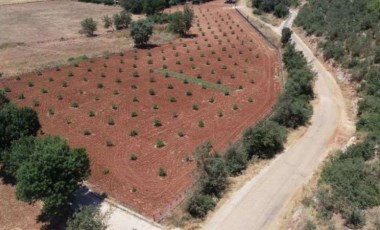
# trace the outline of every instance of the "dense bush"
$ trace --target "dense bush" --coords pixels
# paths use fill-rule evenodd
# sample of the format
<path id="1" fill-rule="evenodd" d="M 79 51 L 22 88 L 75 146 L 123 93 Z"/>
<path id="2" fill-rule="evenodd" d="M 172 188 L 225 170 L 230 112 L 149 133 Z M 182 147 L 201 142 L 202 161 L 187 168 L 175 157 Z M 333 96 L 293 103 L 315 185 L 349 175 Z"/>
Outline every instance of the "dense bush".
<path id="1" fill-rule="evenodd" d="M 131 23 L 131 29 L 130 34 L 133 39 L 136 46 L 141 46 L 147 44 L 150 38 L 150 37 L 153 33 L 153 23 L 150 21 L 145 19 L 141 19 L 137 21 Z"/>
<path id="2" fill-rule="evenodd" d="M 266 120 L 260 122 L 254 126 L 247 129 L 245 131 L 242 138 L 242 143 L 249 156 L 252 157 L 254 154 L 261 158 L 270 158 L 283 149 L 283 144 L 286 139 L 286 129 L 275 122 L 270 120 Z"/>
<path id="3" fill-rule="evenodd" d="M 83 33 L 84 33 L 88 36 L 94 36 L 94 33 L 97 29 L 97 22 L 95 21 L 91 18 L 85 18 L 81 23 Z"/>
<path id="4" fill-rule="evenodd" d="M 175 13 L 174 12 L 171 16 L 169 27 L 169 30 L 182 36 L 185 36 L 191 28 L 194 15 L 193 11 L 190 7 L 186 5 L 184 9 L 184 12 L 179 11 Z"/>
<path id="5" fill-rule="evenodd" d="M 281 40 L 282 44 L 287 44 L 289 41 L 291 37 L 292 33 L 292 32 L 288 27 L 284 27 L 282 30 L 282 31 L 281 35 L 282 33 Z"/>
<path id="6" fill-rule="evenodd" d="M 288 8 L 292 5 L 298 5 L 299 0 L 252 0 L 252 6 L 256 8 L 258 12 L 263 11 L 268 13 L 272 13 L 273 12 L 275 16 L 279 17 L 283 17 L 287 16 L 289 12 Z"/>
<path id="7" fill-rule="evenodd" d="M 203 176 L 200 179 L 202 189 L 204 194 L 212 195 L 217 197 L 221 197 L 228 184 L 228 173 L 225 160 L 219 155 L 215 154 L 209 157 L 199 165 L 201 171 Z"/>
<path id="8" fill-rule="evenodd" d="M 128 12 L 124 11 L 123 11 L 118 14 L 114 14 L 112 20 L 113 18 L 113 23 L 115 27 L 116 30 L 120 30 L 123 29 L 128 28 L 132 20 L 131 16 Z M 106 22 L 109 23 L 109 22 L 110 21 Z"/>
<path id="9" fill-rule="evenodd" d="M 228 147 L 223 156 L 224 156 L 226 164 L 227 169 L 229 173 L 229 174 L 234 176 L 239 174 L 244 170 L 246 169 L 248 161 L 248 155 L 241 146 L 237 145 L 239 144 L 235 144 Z"/>
<path id="10" fill-rule="evenodd" d="M 40 125 L 37 113 L 33 110 L 29 108 L 17 108 L 13 103 L 8 103 L 3 106 L 0 110 L 0 149 L 6 148 L 10 146 L 11 142 L 20 138 L 24 136 L 36 135 L 38 130 L 40 129 Z"/>
<path id="11" fill-rule="evenodd" d="M 296 128 L 307 124 L 312 114 L 313 110 L 312 106 L 307 101 L 300 98 L 292 97 L 282 97 L 279 101 L 277 105 L 271 118 L 272 120 L 277 122 L 280 124 L 290 128 Z"/>
<path id="12" fill-rule="evenodd" d="M 86 206 L 77 210 L 69 220 L 68 220 L 66 226 L 67 224 L 66 230 L 106 230 L 107 226 L 105 223 L 105 216 L 101 214 L 99 208 L 97 208 L 93 206 Z"/>
<path id="13" fill-rule="evenodd" d="M 207 215 L 208 211 L 213 209 L 216 205 L 214 200 L 213 200 L 212 196 L 208 195 L 198 194 L 197 192 L 197 194 L 191 197 L 188 204 L 187 210 L 190 215 L 196 218 L 203 218 Z"/>
<path id="14" fill-rule="evenodd" d="M 139 14 L 143 12 L 143 1 L 141 0 L 119 0 L 119 3 L 125 10 L 134 14 Z"/>
<path id="15" fill-rule="evenodd" d="M 23 162 L 16 171 L 16 197 L 24 201 L 33 202 L 39 200 L 43 200 L 43 206 L 42 213 L 48 216 L 52 216 L 63 215 L 66 207 L 67 209 L 67 202 L 75 190 L 79 187 L 79 183 L 86 179 L 89 175 L 90 171 L 89 160 L 84 149 L 70 149 L 66 141 L 56 136 L 48 136 L 44 138 L 35 140 L 34 142 L 29 141 L 19 142 L 17 144 L 26 144 L 26 146 L 13 149 L 14 151 L 18 151 L 30 148 L 27 159 L 18 159 Z M 24 157 L 24 154 L 18 152 L 17 156 Z"/>
<path id="16" fill-rule="evenodd" d="M 146 13 L 148 15 L 152 15 L 161 11 L 166 8 L 170 6 L 168 0 L 120 0 L 119 2 L 120 4 L 125 10 L 130 12 L 134 14 Z"/>

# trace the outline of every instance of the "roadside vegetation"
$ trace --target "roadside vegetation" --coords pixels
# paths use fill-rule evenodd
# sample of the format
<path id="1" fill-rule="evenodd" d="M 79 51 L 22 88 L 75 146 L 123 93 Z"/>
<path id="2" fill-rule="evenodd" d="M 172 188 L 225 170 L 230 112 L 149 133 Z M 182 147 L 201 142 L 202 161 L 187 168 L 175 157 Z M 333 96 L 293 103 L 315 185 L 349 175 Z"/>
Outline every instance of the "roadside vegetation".
<path id="1" fill-rule="evenodd" d="M 200 146 L 194 151 L 194 155 L 197 161 L 197 183 L 194 187 L 194 191 L 188 201 L 187 211 L 193 218 L 203 218 L 207 215 L 208 211 L 214 209 L 216 203 L 222 196 L 229 184 L 229 176 L 237 176 L 244 172 L 248 164 L 258 159 L 269 159 L 273 157 L 284 149 L 284 144 L 287 139 L 287 133 L 288 129 L 294 129 L 307 124 L 312 114 L 312 108 L 309 103 L 314 97 L 313 90 L 314 74 L 309 67 L 305 58 L 301 52 L 296 51 L 293 44 L 286 42 L 283 58 L 283 62 L 288 73 L 287 81 L 285 85 L 285 89 L 278 101 L 271 116 L 267 118 L 255 125 L 246 129 L 240 140 L 230 146 L 221 154 L 213 151 L 212 143 L 208 142 Z"/>
<path id="2" fill-rule="evenodd" d="M 252 6 L 255 7 L 254 12 L 254 14 L 261 14 L 262 12 L 269 13 L 273 13 L 276 17 L 281 18 L 282 18 L 286 17 L 289 13 L 289 7 L 299 5 L 299 0 L 252 0 Z"/>
<path id="3" fill-rule="evenodd" d="M 322 170 L 317 187 L 311 198 L 305 198 L 304 205 L 317 210 L 317 221 L 319 225 L 335 226 L 331 216 L 339 213 L 345 221 L 345 225 L 350 228 L 361 228 L 365 225 L 380 229 L 380 212 L 371 224 L 366 218 L 367 211 L 380 205 L 380 160 L 378 155 L 380 140 L 380 52 L 380 35 L 379 31 L 380 5 L 377 0 L 359 1 L 351 1 L 337 0 L 333 1 L 321 0 L 319 1 L 309 1 L 300 11 L 295 23 L 299 26 L 309 35 L 314 35 L 320 38 L 318 46 L 323 52 L 325 60 L 333 62 L 347 69 L 350 74 L 350 82 L 357 86 L 357 92 L 360 98 L 358 105 L 358 117 L 357 126 L 359 141 L 344 151 L 334 154 Z"/>

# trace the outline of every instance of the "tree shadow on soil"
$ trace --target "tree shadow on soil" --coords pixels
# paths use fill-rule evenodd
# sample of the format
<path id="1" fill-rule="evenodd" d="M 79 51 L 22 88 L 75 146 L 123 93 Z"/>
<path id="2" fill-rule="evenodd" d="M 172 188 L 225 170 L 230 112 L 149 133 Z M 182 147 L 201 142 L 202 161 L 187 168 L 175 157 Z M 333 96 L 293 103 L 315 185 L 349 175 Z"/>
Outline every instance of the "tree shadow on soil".
<path id="1" fill-rule="evenodd" d="M 143 44 L 141 45 L 135 45 L 135 48 L 142 49 L 152 49 L 158 47 L 159 47 L 159 45 L 153 44 Z"/>
<path id="2" fill-rule="evenodd" d="M 0 170 L 0 183 L 4 183 L 3 184 L 15 186 L 16 184 L 16 179 L 13 177 L 5 173 L 5 172 L 1 167 Z"/>
<path id="3" fill-rule="evenodd" d="M 38 216 L 37 221 L 45 224 L 41 228 L 41 230 L 64 230 L 66 226 L 65 226 L 67 221 L 73 214 L 76 210 L 82 207 L 87 206 L 92 206 L 99 207 L 104 200 L 105 196 L 101 196 L 90 190 L 85 186 L 81 186 L 74 194 L 69 204 L 69 208 L 62 216 L 50 218 L 41 214 Z"/>

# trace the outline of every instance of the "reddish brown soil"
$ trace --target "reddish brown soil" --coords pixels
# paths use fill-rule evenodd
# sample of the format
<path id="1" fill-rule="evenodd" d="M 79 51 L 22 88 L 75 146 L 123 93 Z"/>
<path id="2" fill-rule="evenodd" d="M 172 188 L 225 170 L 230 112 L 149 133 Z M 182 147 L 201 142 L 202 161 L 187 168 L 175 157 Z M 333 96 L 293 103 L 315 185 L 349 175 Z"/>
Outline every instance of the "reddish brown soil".
<path id="1" fill-rule="evenodd" d="M 32 204 L 30 205 L 22 201 L 16 199 L 15 194 L 15 187 L 9 184 L 3 184 L 0 179 L 0 193 L 2 197 L 0 200 L 0 230 L 16 230 L 21 229 L 36 230 L 42 228 L 42 223 L 37 221 L 38 216 L 40 213 L 40 203 Z"/>
<path id="2" fill-rule="evenodd" d="M 40 105 L 36 107 L 45 133 L 59 135 L 66 138 L 72 146 L 85 146 L 91 159 L 92 174 L 89 180 L 91 184 L 126 205 L 148 216 L 159 219 L 177 205 L 193 181 L 191 174 L 195 164 L 184 160 L 202 142 L 211 140 L 217 150 L 222 150 L 231 142 L 237 139 L 245 128 L 255 123 L 270 111 L 280 90 L 280 83 L 277 79 L 279 64 L 278 54 L 232 9 L 223 5 L 220 0 L 210 3 L 193 7 L 197 17 L 191 32 L 198 37 L 177 40 L 170 44 L 148 50 L 127 51 L 123 56 L 115 55 L 110 57 L 83 61 L 78 67 L 63 67 L 60 71 L 52 70 L 44 71 L 40 77 L 33 74 L 21 76 L 21 80 L 14 79 L 2 80 L 0 86 L 7 86 L 12 90 L 7 95 L 21 106 L 31 106 L 34 99 L 39 101 Z M 231 87 L 235 90 L 228 96 L 221 92 L 211 89 L 204 89 L 198 84 L 184 84 L 181 80 L 171 77 L 167 78 L 156 72 L 148 71 L 161 68 L 164 63 L 170 70 L 178 72 L 182 69 L 185 74 L 195 77 L 199 72 L 205 80 L 216 83 L 219 78 L 223 85 Z M 159 149 L 155 147 L 156 139 L 162 139 L 167 146 Z M 158 177 L 159 167 L 166 168 L 167 177 Z M 152 125 L 155 118 L 160 119 L 163 125 L 157 128 Z M 135 129 L 139 132 L 137 137 L 129 136 L 131 129 Z M 136 161 L 129 160 L 132 152 L 139 156 Z M 205 122 L 205 128 L 198 127 L 198 122 L 201 118 Z M 80 108 L 73 108 L 69 105 L 74 101 L 78 102 Z M 95 117 L 88 117 L 89 109 L 97 112 Z M 109 116 L 115 120 L 115 126 L 107 123 Z M 114 147 L 106 147 L 106 140 L 112 140 Z M 152 96 L 147 93 L 150 88 L 155 89 L 156 95 Z M 54 108 L 55 115 L 48 115 L 48 108 Z M 169 96 L 176 96 L 177 103 L 169 101 Z M 184 137 L 176 136 L 179 129 L 185 133 Z M 192 109 L 192 103 L 197 103 L 199 107 L 197 111 Z M 97 83 L 102 83 L 105 87 L 100 90 L 96 87 Z M 129 115 L 135 110 L 139 115 L 133 118 Z M 140 74 L 138 78 L 131 76 L 135 70 Z M 88 136 L 83 135 L 85 128 L 92 133 Z M 132 102 L 133 95 L 137 95 L 139 102 Z M 20 93 L 24 93 L 25 99 L 17 99 Z M 158 104 L 158 110 L 152 110 L 152 104 Z M 240 108 L 233 111 L 232 104 L 237 104 Z M 214 103 L 207 102 L 210 97 L 216 98 Z M 177 118 L 172 117 L 173 110 L 179 114 Z M 63 100 L 57 100 L 57 94 L 62 94 Z M 255 100 L 252 104 L 247 101 L 250 96 Z M 117 104 L 118 110 L 112 110 L 112 104 Z M 122 78 L 122 83 L 115 83 L 116 78 Z M 223 113 L 223 117 L 216 116 L 220 109 Z M 28 87 L 29 80 L 34 83 L 34 87 Z M 62 87 L 63 80 L 68 83 L 68 87 Z M 167 84 L 172 84 L 175 89 L 168 89 Z M 49 90 L 46 94 L 41 93 L 42 88 Z M 119 95 L 112 94 L 115 89 L 119 90 Z M 191 96 L 186 95 L 187 90 L 193 91 Z M 71 77 L 67 76 L 69 71 L 75 74 Z M 138 88 L 132 89 L 131 84 L 136 84 Z M 149 59 L 153 60 L 154 64 L 147 64 Z M 150 77 L 154 78 L 156 82 L 150 82 Z M 108 174 L 103 173 L 105 169 L 109 170 Z M 175 64 L 178 59 L 182 64 Z M 93 100 L 98 95 L 99 101 Z M 224 45 L 227 51 L 221 50 Z M 193 63 L 196 69 L 190 68 Z M 135 54 L 139 60 L 133 59 Z M 244 88 L 238 90 L 240 84 Z M 188 59 L 193 56 L 193 62 Z M 103 72 L 107 75 L 101 78 Z M 49 82 L 49 76 L 54 80 Z M 224 64 L 228 69 L 223 69 Z M 215 73 L 210 73 L 213 68 Z"/>

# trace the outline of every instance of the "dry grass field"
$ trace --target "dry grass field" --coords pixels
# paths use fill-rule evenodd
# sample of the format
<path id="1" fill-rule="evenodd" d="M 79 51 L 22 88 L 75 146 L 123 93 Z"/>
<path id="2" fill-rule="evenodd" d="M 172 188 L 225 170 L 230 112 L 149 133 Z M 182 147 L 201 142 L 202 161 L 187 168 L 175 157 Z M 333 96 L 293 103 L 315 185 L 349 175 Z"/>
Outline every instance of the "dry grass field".
<path id="1" fill-rule="evenodd" d="M 45 0 L 0 0 L 0 6 L 3 5 L 19 4 L 24 3 L 40 2 L 47 1 Z"/>
<path id="2" fill-rule="evenodd" d="M 18 2 L 23 0 L 1 0 L 0 5 L 5 4 L 0 7 L 0 45 L 0 71 L 8 75 L 13 75 L 25 72 L 30 72 L 38 68 L 65 64 L 68 58 L 79 56 L 84 54 L 88 56 L 96 56 L 106 52 L 116 52 L 128 49 L 132 47 L 132 41 L 129 37 L 129 30 L 111 33 L 103 28 L 102 18 L 106 15 L 112 15 L 121 11 L 122 8 L 115 6 L 109 6 L 77 2 L 64 0 L 58 1 L 49 1 L 19 4 L 7 4 L 5 2 Z M 87 17 L 93 17 L 98 23 L 98 27 L 97 36 L 93 38 L 88 38 L 83 35 L 79 34 L 80 29 L 80 21 Z M 168 37 L 157 30 L 151 40 L 156 43 L 160 43 Z"/>

